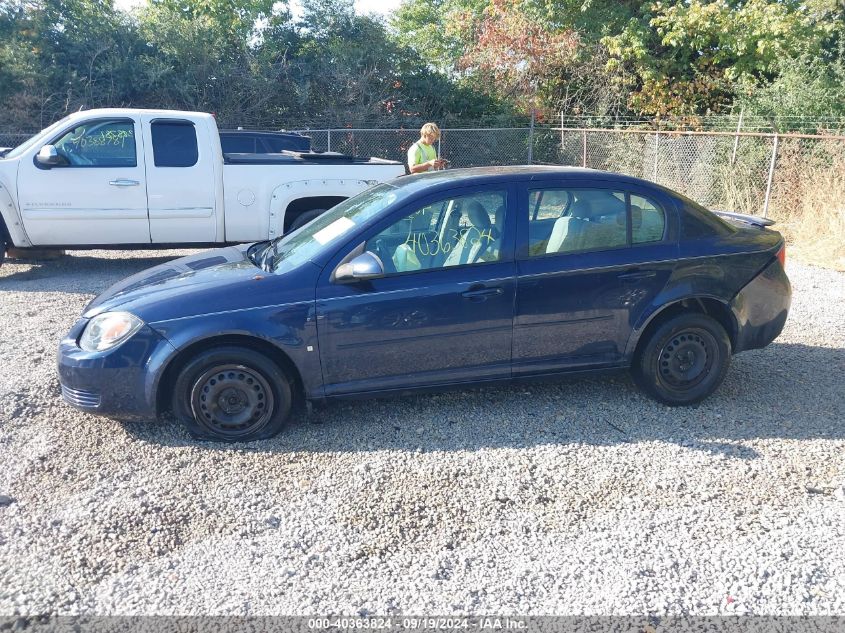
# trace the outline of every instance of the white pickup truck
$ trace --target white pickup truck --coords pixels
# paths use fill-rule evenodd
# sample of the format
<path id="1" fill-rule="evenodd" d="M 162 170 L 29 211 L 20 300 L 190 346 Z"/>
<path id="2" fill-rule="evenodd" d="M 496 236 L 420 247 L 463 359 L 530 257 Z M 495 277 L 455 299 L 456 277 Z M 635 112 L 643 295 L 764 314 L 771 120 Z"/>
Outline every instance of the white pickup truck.
<path id="1" fill-rule="evenodd" d="M 223 154 L 216 122 L 211 114 L 163 110 L 103 109 L 77 112 L 57 122 L 0 158 L 0 263 L 7 248 L 84 248 L 151 245 L 207 245 L 256 241 L 274 238 L 316 217 L 320 212 L 375 184 L 406 173 L 403 164 L 374 158 L 359 159 L 335 154 L 300 153 L 260 154 Z"/>

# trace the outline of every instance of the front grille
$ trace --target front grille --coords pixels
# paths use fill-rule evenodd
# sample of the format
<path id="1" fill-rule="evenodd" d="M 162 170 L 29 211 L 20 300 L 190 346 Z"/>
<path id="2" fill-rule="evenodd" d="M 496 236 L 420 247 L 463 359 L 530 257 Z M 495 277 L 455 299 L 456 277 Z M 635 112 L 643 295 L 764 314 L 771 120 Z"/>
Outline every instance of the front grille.
<path id="1" fill-rule="evenodd" d="M 75 406 L 83 408 L 96 408 L 100 406 L 101 402 L 101 396 L 93 392 L 75 389 L 62 385 L 62 395 L 65 401 Z"/>

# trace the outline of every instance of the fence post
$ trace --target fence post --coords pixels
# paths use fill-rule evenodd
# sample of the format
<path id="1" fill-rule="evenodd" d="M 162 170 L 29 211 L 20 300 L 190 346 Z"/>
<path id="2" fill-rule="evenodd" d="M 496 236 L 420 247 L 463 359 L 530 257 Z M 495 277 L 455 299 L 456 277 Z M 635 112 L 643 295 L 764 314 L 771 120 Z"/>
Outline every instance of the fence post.
<path id="1" fill-rule="evenodd" d="M 741 129 L 743 119 L 744 111 L 744 106 L 741 110 L 738 121 L 737 130 L 733 147 L 732 157 L 730 163 L 732 167 L 735 163 L 738 146 L 739 136 Z"/>
<path id="2" fill-rule="evenodd" d="M 331 152 L 331 129 L 327 129 L 327 152 Z"/>
<path id="3" fill-rule="evenodd" d="M 584 129 L 582 135 L 582 167 L 587 168 L 587 131 L 588 130 Z"/>
<path id="4" fill-rule="evenodd" d="M 560 117 L 560 125 L 561 129 L 560 140 L 560 150 L 558 159 L 560 163 L 563 154 L 565 138 L 564 135 L 565 134 L 563 129 L 564 127 L 564 114 L 561 110 Z"/>
<path id="5" fill-rule="evenodd" d="M 658 175 L 659 148 L 659 132 L 655 132 L 654 158 L 654 166 L 653 181 L 657 183 Z"/>
<path id="6" fill-rule="evenodd" d="M 775 132 L 772 153 L 765 197 L 762 217 L 768 217 L 768 212 L 771 194 L 773 179 L 773 175 L 775 169 L 779 138 L 777 132 Z"/>
<path id="7" fill-rule="evenodd" d="M 528 155 L 528 164 L 532 164 L 533 160 L 533 142 L 534 136 L 535 114 L 535 110 L 533 107 L 531 110 L 531 118 L 529 132 Z"/>

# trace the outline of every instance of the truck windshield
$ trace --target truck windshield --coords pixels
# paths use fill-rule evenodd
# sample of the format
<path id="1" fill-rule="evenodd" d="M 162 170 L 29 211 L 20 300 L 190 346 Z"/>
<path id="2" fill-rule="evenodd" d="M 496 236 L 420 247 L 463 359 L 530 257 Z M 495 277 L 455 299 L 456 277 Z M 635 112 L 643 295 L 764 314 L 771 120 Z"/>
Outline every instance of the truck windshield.
<path id="1" fill-rule="evenodd" d="M 394 185 L 382 183 L 340 203 L 301 228 L 278 239 L 271 248 L 268 269 L 274 272 L 284 272 L 297 267 L 334 245 L 353 230 L 375 216 L 379 212 L 398 199 L 399 191 Z"/>
<path id="2" fill-rule="evenodd" d="M 24 153 L 31 147 L 38 142 L 41 137 L 47 138 L 54 131 L 65 124 L 70 117 L 69 115 L 54 123 L 47 128 L 39 132 L 22 143 L 0 158 L 1 159 L 12 159 L 17 157 Z"/>

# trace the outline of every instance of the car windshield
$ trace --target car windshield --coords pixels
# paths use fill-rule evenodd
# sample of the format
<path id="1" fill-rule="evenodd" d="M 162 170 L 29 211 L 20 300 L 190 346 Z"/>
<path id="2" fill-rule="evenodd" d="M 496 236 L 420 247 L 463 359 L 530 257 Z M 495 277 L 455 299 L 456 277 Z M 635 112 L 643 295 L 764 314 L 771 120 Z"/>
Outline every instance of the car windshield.
<path id="1" fill-rule="evenodd" d="M 65 124 L 65 123 L 71 116 L 67 116 L 62 119 L 54 123 L 44 130 L 39 132 L 22 143 L 0 158 L 1 159 L 12 159 L 17 157 L 25 152 L 36 143 L 42 136 L 46 138 L 55 130 Z"/>
<path id="2" fill-rule="evenodd" d="M 344 201 L 297 230 L 280 238 L 268 247 L 268 260 L 267 269 L 277 273 L 295 268 L 336 244 L 341 238 L 370 219 L 400 197 L 399 188 L 385 182 Z"/>

